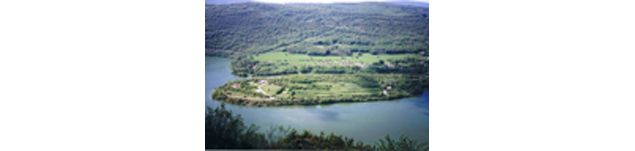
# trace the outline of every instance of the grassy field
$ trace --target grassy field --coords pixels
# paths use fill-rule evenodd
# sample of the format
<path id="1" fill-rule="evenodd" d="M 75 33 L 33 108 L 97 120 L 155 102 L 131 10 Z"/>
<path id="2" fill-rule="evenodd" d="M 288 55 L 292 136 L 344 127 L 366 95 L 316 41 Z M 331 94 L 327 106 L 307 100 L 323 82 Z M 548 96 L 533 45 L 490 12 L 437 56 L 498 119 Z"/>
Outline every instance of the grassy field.
<path id="1" fill-rule="evenodd" d="M 294 54 L 283 52 L 271 52 L 257 55 L 253 58 L 257 61 L 276 64 L 280 64 L 285 63 L 291 66 L 343 66 L 350 65 L 348 66 L 359 65 L 366 65 L 379 62 L 381 60 L 387 61 L 400 60 L 405 60 L 410 58 L 415 59 L 424 59 L 424 57 L 416 54 L 396 54 L 392 55 L 386 54 L 373 55 L 368 53 L 356 53 L 350 56 L 311 56 L 303 54 Z"/>
<path id="2" fill-rule="evenodd" d="M 428 57 L 417 54 L 386 54 L 356 53 L 352 55 L 338 56 L 329 55 L 325 56 L 313 56 L 305 54 L 298 54 L 279 51 L 274 51 L 252 56 L 249 60 L 254 60 L 254 64 L 239 67 L 250 70 L 253 76 L 246 79 L 230 82 L 216 89 L 213 96 L 215 99 L 237 104 L 260 106 L 293 105 L 305 105 L 341 102 L 359 102 L 395 99 L 420 94 L 427 88 L 428 73 L 419 71 L 419 69 L 424 69 Z"/>
<path id="3" fill-rule="evenodd" d="M 217 99 L 225 100 L 232 103 L 240 104 L 261 106 L 278 105 L 295 105 L 299 104 L 303 105 L 342 102 L 356 102 L 382 100 L 393 99 L 419 94 L 427 84 L 427 76 L 423 75 L 394 74 L 309 74 L 307 75 L 290 75 L 270 77 L 260 77 L 230 82 L 216 90 L 213 97 Z"/>

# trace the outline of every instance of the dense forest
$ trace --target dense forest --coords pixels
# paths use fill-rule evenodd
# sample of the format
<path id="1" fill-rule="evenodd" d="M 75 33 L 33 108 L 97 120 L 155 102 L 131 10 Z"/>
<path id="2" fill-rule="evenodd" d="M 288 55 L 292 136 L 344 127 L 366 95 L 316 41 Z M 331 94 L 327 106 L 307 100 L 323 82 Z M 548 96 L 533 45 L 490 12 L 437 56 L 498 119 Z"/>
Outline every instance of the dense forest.
<path id="1" fill-rule="evenodd" d="M 226 109 L 223 105 L 214 109 L 210 108 L 206 109 L 205 125 L 205 149 L 300 149 L 323 150 L 344 150 L 385 151 L 428 151 L 428 145 L 403 136 L 397 139 L 387 136 L 373 145 L 366 144 L 343 136 L 332 134 L 326 134 L 322 132 L 315 134 L 308 131 L 299 131 L 291 128 L 277 127 L 271 129 L 263 133 L 258 131 L 258 127 L 254 125 L 247 126 L 239 115 L 235 115 L 230 111 Z"/>
<path id="2" fill-rule="evenodd" d="M 206 55 L 231 57 L 232 74 L 249 78 L 231 82 L 215 90 L 213 94 L 214 99 L 240 104 L 261 106 L 270 105 L 305 105 L 344 102 L 355 102 L 393 99 L 421 94 L 428 86 L 428 64 L 429 60 L 428 41 L 428 8 L 388 3 L 285 4 L 239 3 L 224 5 L 206 5 Z"/>
<path id="3" fill-rule="evenodd" d="M 288 4 L 284 5 L 256 3 L 239 3 L 227 5 L 206 5 L 206 54 L 224 56 L 263 53 L 274 50 L 284 50 L 294 53 L 308 53 L 316 55 L 343 54 L 348 54 L 352 52 L 397 53 L 414 52 L 427 54 L 428 36 L 428 8 L 382 3 L 320 4 Z M 332 50 L 328 54 L 326 50 Z"/>

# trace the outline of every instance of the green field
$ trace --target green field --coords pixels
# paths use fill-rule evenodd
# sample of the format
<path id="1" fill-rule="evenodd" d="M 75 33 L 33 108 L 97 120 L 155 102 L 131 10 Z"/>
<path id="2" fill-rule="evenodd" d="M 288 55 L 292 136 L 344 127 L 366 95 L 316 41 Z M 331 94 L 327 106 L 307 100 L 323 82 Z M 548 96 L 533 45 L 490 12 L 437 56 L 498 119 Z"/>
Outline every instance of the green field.
<path id="1" fill-rule="evenodd" d="M 222 100 L 232 103 L 247 105 L 262 106 L 291 105 L 305 105 L 341 102 L 360 102 L 367 101 L 388 100 L 420 94 L 428 86 L 427 66 L 428 56 L 415 53 L 387 54 L 376 54 L 365 52 L 357 52 L 350 55 L 315 55 L 292 53 L 278 50 L 239 58 L 232 64 L 234 72 L 250 78 L 228 83 L 215 91 L 213 97 L 218 100 Z"/>
<path id="2" fill-rule="evenodd" d="M 356 53 L 350 56 L 311 56 L 303 54 L 294 54 L 283 52 L 270 52 L 258 55 L 253 58 L 257 61 L 268 63 L 285 63 L 291 66 L 318 66 L 323 65 L 342 66 L 342 65 L 346 66 L 347 64 L 352 66 L 357 63 L 367 65 L 378 62 L 381 60 L 389 61 L 396 60 L 405 60 L 409 58 L 416 59 L 423 59 L 423 56 L 415 54 L 398 54 L 392 55 L 384 54 L 374 55 L 367 53 Z"/>
<path id="3" fill-rule="evenodd" d="M 298 54 L 276 51 L 265 53 L 237 59 L 233 61 L 232 66 L 234 73 L 245 78 L 250 75 L 255 76 L 272 76 L 292 74 L 305 74 L 309 73 L 330 74 L 336 74 L 373 73 L 400 73 L 425 74 L 427 71 L 428 56 L 408 53 L 404 54 L 385 54 L 355 53 L 352 55 L 332 55 L 318 56 L 303 54 Z"/>
<path id="4" fill-rule="evenodd" d="M 420 93 L 427 86 L 427 77 L 420 75 L 394 74 L 344 74 L 340 75 L 334 74 L 312 74 L 310 75 L 291 75 L 271 77 L 261 77 L 230 82 L 216 90 L 213 96 L 215 99 L 224 100 L 232 103 L 258 106 L 281 105 L 302 105 L 319 104 L 341 102 L 356 102 L 382 100 L 391 99 L 409 96 Z"/>

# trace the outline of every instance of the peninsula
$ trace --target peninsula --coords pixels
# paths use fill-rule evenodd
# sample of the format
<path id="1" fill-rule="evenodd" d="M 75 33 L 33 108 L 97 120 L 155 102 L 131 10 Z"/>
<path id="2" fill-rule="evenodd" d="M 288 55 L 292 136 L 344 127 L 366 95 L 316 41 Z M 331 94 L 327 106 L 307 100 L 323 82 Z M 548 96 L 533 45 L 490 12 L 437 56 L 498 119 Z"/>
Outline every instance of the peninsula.
<path id="1" fill-rule="evenodd" d="M 426 7 L 407 6 L 383 3 L 333 4 L 329 5 L 317 4 L 276 4 L 243 3 L 224 5 L 206 5 L 206 54 L 231 58 L 232 74 L 245 78 L 229 82 L 213 91 L 212 97 L 216 100 L 237 104 L 256 106 L 307 105 L 347 102 L 358 102 L 396 99 L 421 94 L 428 86 L 428 16 Z"/>

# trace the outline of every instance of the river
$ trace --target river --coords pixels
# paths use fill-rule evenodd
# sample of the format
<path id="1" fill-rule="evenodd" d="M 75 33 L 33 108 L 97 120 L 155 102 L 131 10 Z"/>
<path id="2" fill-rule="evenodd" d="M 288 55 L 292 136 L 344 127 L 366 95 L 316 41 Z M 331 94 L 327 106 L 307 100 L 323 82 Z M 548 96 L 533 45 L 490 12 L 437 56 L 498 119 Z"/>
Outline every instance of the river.
<path id="1" fill-rule="evenodd" d="M 225 104 L 226 107 L 233 112 L 242 116 L 246 124 L 254 124 L 260 127 L 261 130 L 267 130 L 272 126 L 281 126 L 294 128 L 298 130 L 305 129 L 317 133 L 321 131 L 353 138 L 370 144 L 374 144 L 380 139 L 388 135 L 394 138 L 404 135 L 422 142 L 428 142 L 429 128 L 428 91 L 423 94 L 415 97 L 405 98 L 397 100 L 355 103 L 338 103 L 327 105 L 301 106 L 273 107 L 252 107 L 237 105 Z M 223 103 L 211 98 L 211 94 L 213 89 L 224 84 L 230 80 L 238 79 L 239 78 L 231 74 L 230 61 L 229 59 L 217 57 L 206 57 L 205 96 L 206 106 L 211 107 L 216 107 Z"/>

